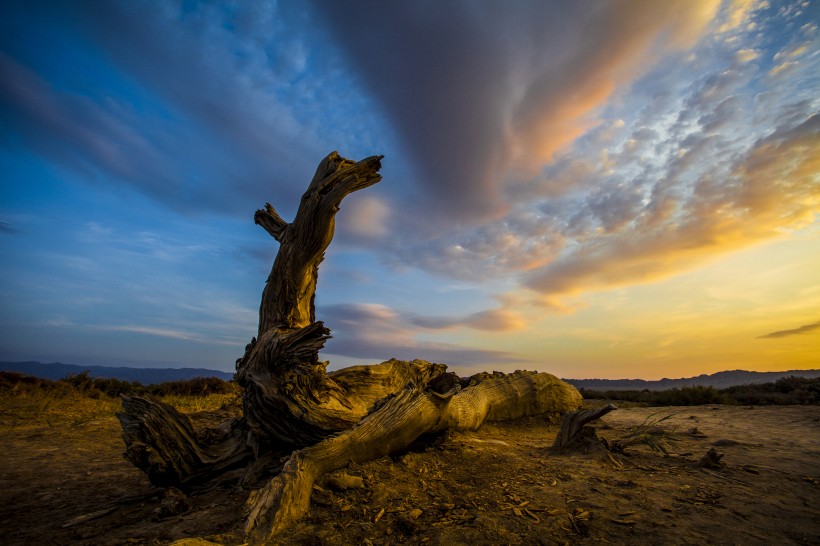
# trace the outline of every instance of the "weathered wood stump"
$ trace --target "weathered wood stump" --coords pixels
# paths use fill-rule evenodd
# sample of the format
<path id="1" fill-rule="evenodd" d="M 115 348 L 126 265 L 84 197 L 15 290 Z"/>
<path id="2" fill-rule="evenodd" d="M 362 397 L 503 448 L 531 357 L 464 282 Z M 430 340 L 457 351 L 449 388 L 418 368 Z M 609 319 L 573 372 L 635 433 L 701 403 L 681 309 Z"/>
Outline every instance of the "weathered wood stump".
<path id="1" fill-rule="evenodd" d="M 612 411 L 618 409 L 615 405 L 611 403 L 599 408 L 581 411 L 567 412 L 563 417 L 559 431 L 551 449 L 554 451 L 559 451 L 573 445 L 578 439 L 579 435 L 587 424 L 600 418 Z"/>
<path id="2" fill-rule="evenodd" d="M 479 374 L 461 381 L 443 365 L 420 360 L 408 361 L 390 360 L 374 366 L 356 366 L 329 373 L 317 356 L 331 332 L 315 317 L 314 298 L 319 266 L 335 231 L 335 215 L 344 196 L 379 182 L 380 155 L 356 162 L 345 159 L 334 151 L 320 163 L 291 224 L 284 221 L 270 204 L 255 213 L 254 220 L 281 244 L 262 295 L 258 332 L 237 362 L 235 380 L 243 389 L 243 418 L 228 421 L 213 430 L 195 432 L 186 418 L 168 406 L 140 398 L 124 398 L 121 421 L 128 460 L 147 473 L 153 484 L 191 489 L 235 468 L 246 467 L 243 483 L 251 486 L 269 478 L 263 487 L 250 493 L 246 531 L 254 542 L 270 540 L 307 511 L 313 483 L 322 474 L 355 462 L 363 462 L 405 449 L 421 435 L 449 429 L 476 430 L 486 421 L 512 419 L 549 412 L 560 413 L 577 409 L 582 398 L 576 389 L 549 374 L 521 371 L 510 374 Z M 282 466 L 282 455 L 292 453 Z"/>

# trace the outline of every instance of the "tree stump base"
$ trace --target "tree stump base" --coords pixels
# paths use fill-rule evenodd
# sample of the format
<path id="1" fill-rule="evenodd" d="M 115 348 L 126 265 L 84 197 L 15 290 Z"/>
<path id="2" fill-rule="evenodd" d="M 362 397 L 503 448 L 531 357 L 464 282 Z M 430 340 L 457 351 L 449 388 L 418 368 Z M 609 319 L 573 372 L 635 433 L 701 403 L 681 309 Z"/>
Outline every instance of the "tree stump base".
<path id="1" fill-rule="evenodd" d="M 564 415 L 559 431 L 551 448 L 552 451 L 557 452 L 578 444 L 583 442 L 589 444 L 591 440 L 597 440 L 597 436 L 593 428 L 584 426 L 602 417 L 612 411 L 618 409 L 615 405 L 611 403 L 600 408 L 588 410 L 569 412 Z"/>

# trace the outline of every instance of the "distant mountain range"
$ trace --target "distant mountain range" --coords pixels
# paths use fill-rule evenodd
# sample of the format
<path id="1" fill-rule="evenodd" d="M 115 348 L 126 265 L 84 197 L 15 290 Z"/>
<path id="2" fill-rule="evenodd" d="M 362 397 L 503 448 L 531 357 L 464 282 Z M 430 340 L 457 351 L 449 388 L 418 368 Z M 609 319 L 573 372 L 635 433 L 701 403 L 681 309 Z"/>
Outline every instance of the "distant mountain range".
<path id="1" fill-rule="evenodd" d="M 31 361 L 27 362 L 0 362 L 0 371 L 15 372 L 46 379 L 58 380 L 72 374 L 78 374 L 87 370 L 92 378 L 113 378 L 125 381 L 136 381 L 144 385 L 174 381 L 188 380 L 197 377 L 217 377 L 224 380 L 233 380 L 233 373 L 207 369 L 195 368 L 140 368 L 97 366 L 87 366 L 59 363 L 42 363 Z"/>
<path id="2" fill-rule="evenodd" d="M 720 389 L 740 385 L 772 383 L 784 377 L 794 376 L 808 378 L 815 378 L 820 377 L 820 370 L 815 369 L 811 370 L 794 370 L 778 372 L 757 372 L 740 370 L 724 371 L 708 375 L 704 374 L 690 378 L 670 379 L 666 378 L 654 381 L 635 379 L 608 380 L 604 379 L 563 379 L 579 389 L 597 390 L 601 391 L 612 390 L 646 390 L 655 391 L 694 386 L 714 387 Z"/>
<path id="3" fill-rule="evenodd" d="M 0 370 L 21 373 L 46 379 L 59 380 L 71 374 L 78 374 L 88 370 L 90 377 L 105 378 L 114 378 L 126 381 L 136 381 L 146 385 L 171 381 L 187 380 L 197 377 L 217 377 L 224 380 L 232 380 L 233 373 L 201 368 L 140 368 L 97 366 L 87 366 L 59 363 L 30 362 L 0 362 Z M 697 377 L 651 381 L 636 379 L 563 379 L 579 389 L 600 390 L 650 390 L 655 391 L 694 386 L 709 386 L 717 388 L 724 388 L 737 385 L 770 383 L 784 377 L 793 376 L 809 378 L 820 378 L 820 369 L 811 370 L 794 370 L 779 372 L 756 372 L 740 370 L 724 371 L 709 375 L 704 374 Z"/>

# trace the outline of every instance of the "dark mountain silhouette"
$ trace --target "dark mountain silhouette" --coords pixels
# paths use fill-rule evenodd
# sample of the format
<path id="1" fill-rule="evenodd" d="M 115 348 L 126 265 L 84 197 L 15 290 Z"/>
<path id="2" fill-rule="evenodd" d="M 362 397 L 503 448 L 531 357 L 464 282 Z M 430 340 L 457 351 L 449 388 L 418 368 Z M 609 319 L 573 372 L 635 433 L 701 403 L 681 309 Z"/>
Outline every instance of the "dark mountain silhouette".
<path id="1" fill-rule="evenodd" d="M 25 362 L 0 362 L 0 371 L 15 372 L 51 380 L 58 380 L 72 374 L 78 374 L 87 370 L 90 376 L 96 378 L 113 378 L 125 381 L 136 381 L 145 385 L 159 383 L 192 379 L 196 377 L 217 377 L 224 380 L 229 380 L 233 379 L 233 373 L 207 369 L 195 368 L 140 368 L 97 366 L 88 366 L 59 363 L 42 363 L 31 361 Z"/>
<path id="2" fill-rule="evenodd" d="M 25 362 L 0 362 L 0 371 L 16 372 L 46 379 L 59 380 L 71 374 L 78 374 L 88 370 L 90 377 L 107 378 L 114 378 L 126 381 L 137 381 L 145 385 L 173 381 L 186 380 L 198 377 L 217 377 L 224 380 L 230 380 L 234 377 L 232 373 L 215 370 L 198 368 L 140 368 L 101 366 L 88 366 L 59 363 L 43 363 L 32 361 Z M 757 372 L 740 370 L 724 371 L 709 375 L 703 374 L 695 377 L 674 379 L 665 378 L 657 381 L 651 381 L 639 379 L 563 379 L 579 389 L 602 390 L 650 390 L 655 391 L 694 386 L 707 386 L 722 388 L 738 385 L 770 383 L 784 377 L 793 376 L 811 378 L 820 377 L 820 369 L 811 370 L 793 370 L 778 372 Z"/>
<path id="3" fill-rule="evenodd" d="M 695 386 L 713 387 L 720 389 L 738 385 L 772 383 L 784 377 L 794 376 L 809 378 L 815 378 L 820 377 L 820 370 L 815 369 L 811 370 L 793 370 L 778 372 L 757 372 L 741 370 L 723 371 L 708 375 L 704 374 L 689 378 L 671 379 L 665 378 L 660 380 L 652 381 L 637 379 L 620 379 L 616 380 L 598 379 L 563 379 L 579 389 L 584 389 L 604 391 L 609 390 L 647 390 L 656 391 Z"/>

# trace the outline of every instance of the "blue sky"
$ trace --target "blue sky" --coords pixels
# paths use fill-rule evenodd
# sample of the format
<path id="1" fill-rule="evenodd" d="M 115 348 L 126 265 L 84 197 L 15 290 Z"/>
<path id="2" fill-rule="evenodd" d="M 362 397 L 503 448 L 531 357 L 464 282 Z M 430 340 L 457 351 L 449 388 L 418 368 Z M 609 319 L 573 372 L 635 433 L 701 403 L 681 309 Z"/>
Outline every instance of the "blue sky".
<path id="1" fill-rule="evenodd" d="M 277 244 L 253 222 L 253 211 L 269 201 L 288 220 L 319 161 L 332 149 L 353 160 L 384 153 L 382 183 L 347 198 L 337 219 L 337 235 L 320 270 L 316 314 L 334 333 L 323 354 L 333 367 L 405 357 L 448 363 L 457 371 L 537 369 L 568 377 L 677 377 L 734 368 L 769 370 L 820 366 L 820 230 L 820 136 L 820 9 L 815 1 L 702 0 L 605 2 L 170 2 L 4 2 L 0 32 L 0 359 L 139 366 L 193 366 L 230 370 L 255 330 L 259 299 Z"/>

